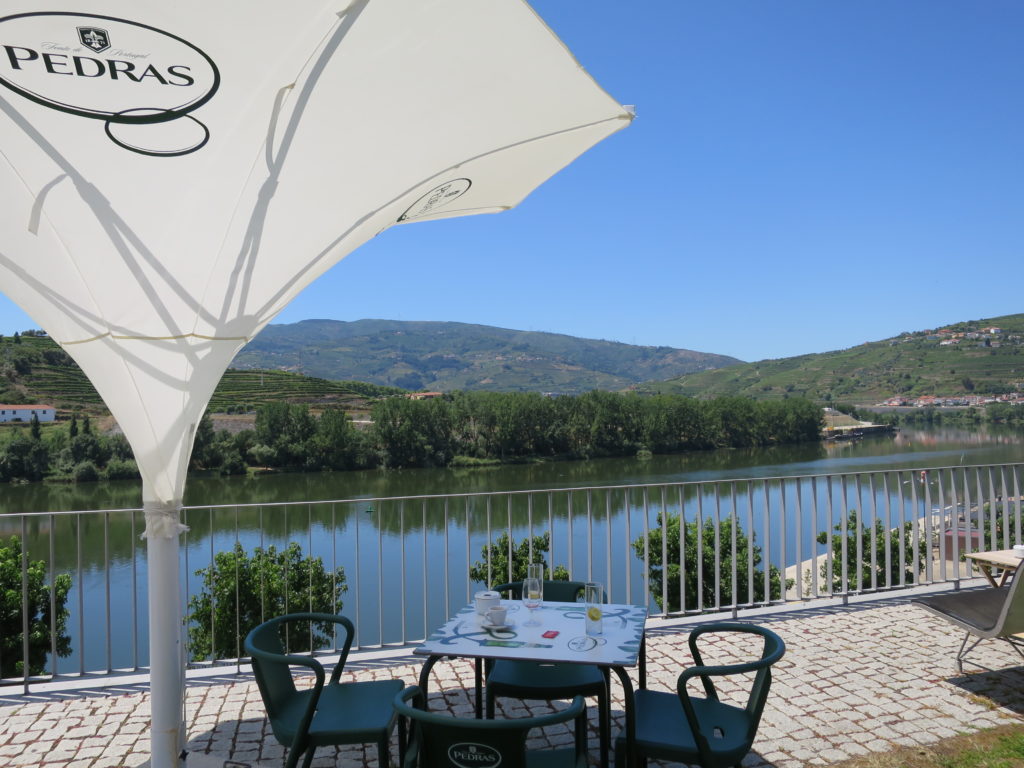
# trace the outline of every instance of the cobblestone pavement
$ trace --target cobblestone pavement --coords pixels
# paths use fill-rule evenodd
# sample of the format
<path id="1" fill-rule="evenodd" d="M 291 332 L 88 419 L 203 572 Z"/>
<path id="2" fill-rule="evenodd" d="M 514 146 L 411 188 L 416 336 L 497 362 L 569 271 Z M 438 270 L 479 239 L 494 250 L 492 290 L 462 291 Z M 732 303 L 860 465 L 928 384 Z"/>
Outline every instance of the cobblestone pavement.
<path id="1" fill-rule="evenodd" d="M 889 750 L 895 745 L 928 744 L 956 734 L 1024 720 L 1024 668 L 1019 657 L 1007 643 L 986 640 L 969 658 L 995 672 L 968 664 L 960 675 L 953 660 L 962 636 L 949 625 L 900 597 L 848 605 L 772 612 L 751 619 L 776 631 L 787 642 L 787 655 L 774 667 L 774 681 L 754 748 L 744 765 L 784 768 L 828 764 L 853 756 Z M 140 766 L 148 760 L 148 695 L 142 687 L 0 697 L 0 765 L 78 768 Z M 187 724 L 192 764 L 221 766 L 223 758 L 262 766 L 281 766 L 284 752 L 269 731 L 256 684 L 249 675 L 228 675 L 216 679 L 190 680 L 187 695 Z M 686 636 L 694 621 L 650 622 L 647 641 L 648 687 L 673 691 L 677 674 L 690 660 Z M 437 664 L 431 682 L 432 707 L 468 717 L 472 714 L 473 663 L 458 659 Z M 418 678 L 420 663 L 406 654 L 392 661 L 354 660 L 344 679 L 402 679 L 411 684 Z M 377 766 L 375 748 L 319 749 L 313 766 Z M 742 651 L 736 640 L 718 636 L 710 642 L 707 663 L 737 661 Z M 511 717 L 552 711 L 547 703 L 499 699 L 501 714 Z M 567 743 L 570 733 L 563 727 L 536 735 L 536 746 Z M 596 707 L 591 705 L 591 764 L 597 764 Z M 618 681 L 613 682 L 615 733 L 623 720 Z M 740 693 L 735 683 L 725 690 Z"/>

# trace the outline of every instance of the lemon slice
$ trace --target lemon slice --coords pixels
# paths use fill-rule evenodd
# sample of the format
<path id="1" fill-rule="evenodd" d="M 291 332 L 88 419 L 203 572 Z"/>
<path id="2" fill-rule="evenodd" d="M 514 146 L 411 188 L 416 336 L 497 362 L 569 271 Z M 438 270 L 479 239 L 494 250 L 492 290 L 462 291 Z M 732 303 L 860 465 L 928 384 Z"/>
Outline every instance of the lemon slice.
<path id="1" fill-rule="evenodd" d="M 593 621 L 597 621 L 601 620 L 602 614 L 600 608 L 596 606 L 592 606 L 587 609 L 587 618 Z"/>

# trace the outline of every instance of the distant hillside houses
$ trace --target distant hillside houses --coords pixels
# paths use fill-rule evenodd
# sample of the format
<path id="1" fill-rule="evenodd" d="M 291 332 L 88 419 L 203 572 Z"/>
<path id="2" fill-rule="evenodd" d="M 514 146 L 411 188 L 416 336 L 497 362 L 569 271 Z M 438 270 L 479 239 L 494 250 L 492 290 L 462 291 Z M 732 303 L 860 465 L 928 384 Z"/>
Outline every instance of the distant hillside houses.
<path id="1" fill-rule="evenodd" d="M 34 404 L 28 405 L 20 405 L 0 404 L 0 423 L 13 422 L 30 422 L 34 414 L 40 422 L 51 422 L 55 420 L 55 408 L 51 405 Z"/>
<path id="2" fill-rule="evenodd" d="M 1023 336 L 1016 334 L 1006 334 L 1001 327 L 991 326 L 979 329 L 955 330 L 947 328 L 910 333 L 904 333 L 897 339 L 892 340 L 889 344 L 896 344 L 922 339 L 938 342 L 939 346 L 954 346 L 971 342 L 978 346 L 987 347 L 999 347 L 1004 344 L 1021 344 Z"/>
<path id="3" fill-rule="evenodd" d="M 898 396 L 892 397 L 877 404 L 878 406 L 895 407 L 977 407 L 995 403 L 1024 404 L 1024 393 L 1017 392 L 1003 395 L 973 395 L 908 397 Z"/>

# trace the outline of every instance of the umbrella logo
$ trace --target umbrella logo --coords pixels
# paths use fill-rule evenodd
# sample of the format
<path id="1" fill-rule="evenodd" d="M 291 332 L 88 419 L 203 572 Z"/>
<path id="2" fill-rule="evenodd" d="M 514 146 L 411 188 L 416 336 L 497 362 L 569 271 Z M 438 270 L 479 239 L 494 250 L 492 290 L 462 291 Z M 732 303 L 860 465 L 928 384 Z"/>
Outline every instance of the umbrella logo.
<path id="1" fill-rule="evenodd" d="M 144 155 L 159 157 L 174 157 L 197 151 L 209 141 L 210 130 L 193 114 L 216 94 L 220 84 L 220 73 L 212 59 L 197 46 L 172 33 L 139 22 L 107 16 L 67 12 L 29 12 L 0 18 L 0 84 L 30 101 L 64 114 L 103 121 L 106 135 L 117 147 Z"/>
<path id="2" fill-rule="evenodd" d="M 458 178 L 435 187 L 418 199 L 397 219 L 398 223 L 430 215 L 438 209 L 445 207 L 468 191 L 472 184 L 471 180 L 464 178 Z"/>
<path id="3" fill-rule="evenodd" d="M 109 36 L 106 30 L 95 27 L 78 27 L 78 35 L 80 40 L 83 44 L 97 53 L 102 52 L 110 48 Z"/>

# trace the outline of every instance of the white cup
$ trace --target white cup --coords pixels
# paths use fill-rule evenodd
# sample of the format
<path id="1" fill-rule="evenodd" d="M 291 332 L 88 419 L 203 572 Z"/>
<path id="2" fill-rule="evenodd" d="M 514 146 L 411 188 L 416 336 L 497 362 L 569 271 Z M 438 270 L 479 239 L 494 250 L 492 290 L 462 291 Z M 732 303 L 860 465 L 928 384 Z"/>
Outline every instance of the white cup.
<path id="1" fill-rule="evenodd" d="M 499 605 L 501 596 L 498 592 L 488 590 L 475 593 L 475 604 L 476 612 L 481 615 L 486 615 L 487 611 L 491 608 Z"/>
<path id="2" fill-rule="evenodd" d="M 505 626 L 507 615 L 507 608 L 499 605 L 490 608 L 487 612 L 486 617 L 488 622 L 493 626 Z"/>

